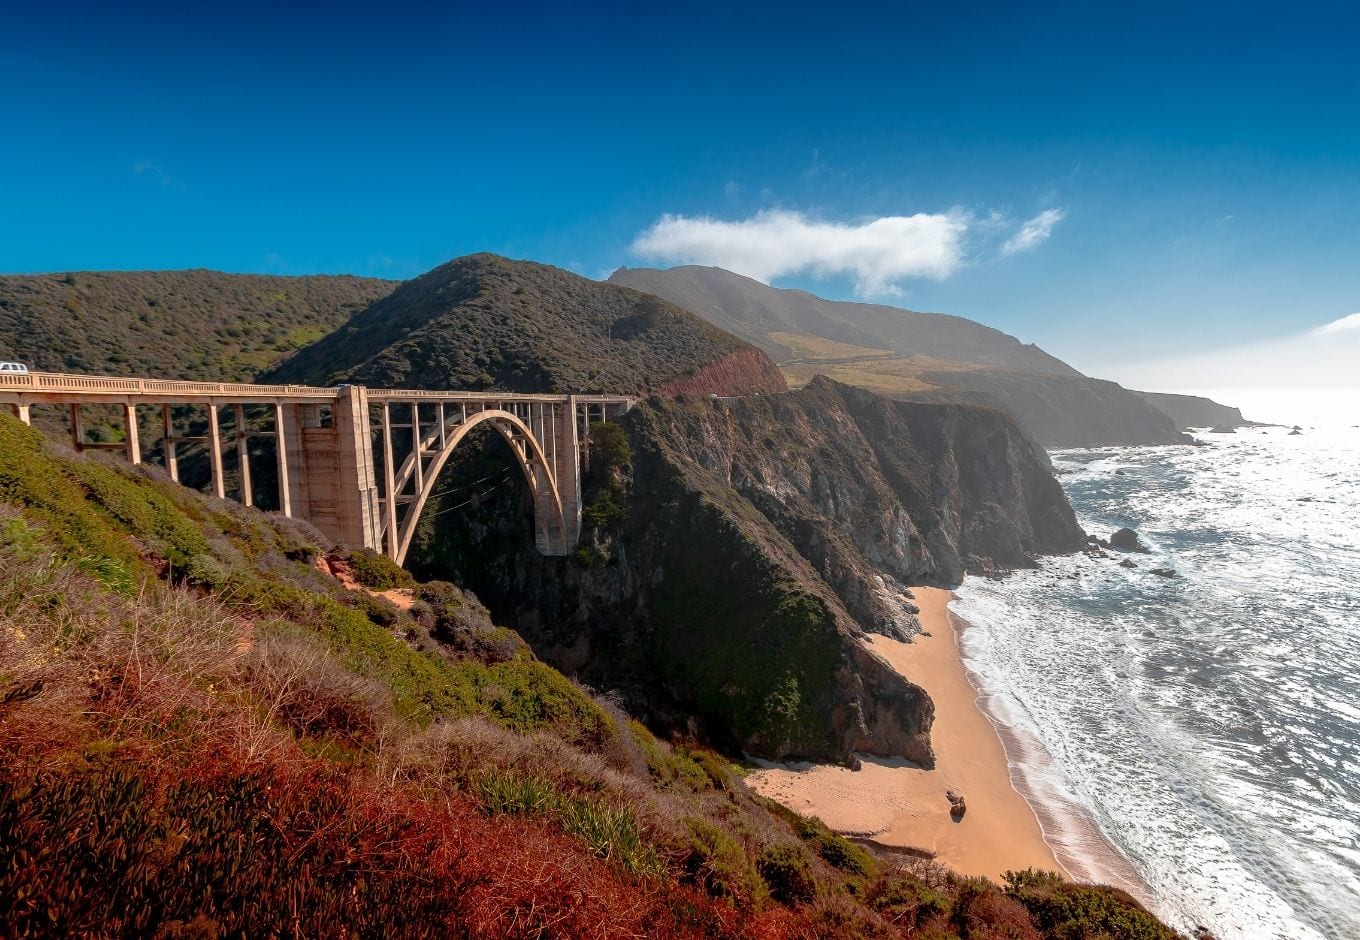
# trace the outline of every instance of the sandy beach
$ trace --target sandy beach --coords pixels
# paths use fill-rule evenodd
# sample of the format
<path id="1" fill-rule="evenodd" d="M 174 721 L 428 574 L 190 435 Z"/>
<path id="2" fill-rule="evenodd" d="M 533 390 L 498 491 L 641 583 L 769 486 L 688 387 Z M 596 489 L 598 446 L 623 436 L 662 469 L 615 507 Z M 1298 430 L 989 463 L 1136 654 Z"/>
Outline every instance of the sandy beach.
<path id="1" fill-rule="evenodd" d="M 1029 867 L 1064 871 L 1044 837 L 1031 806 L 1012 786 L 1006 754 L 996 728 L 977 704 L 977 695 L 961 662 L 954 625 L 948 612 L 949 590 L 913 588 L 925 634 L 905 643 L 873 634 L 865 643 L 911 681 L 927 689 L 937 707 L 931 736 L 938 764 L 929 771 L 904 762 L 865 757 L 860 772 L 834 766 L 786 765 L 752 772 L 747 782 L 761 793 L 800 812 L 817 816 L 838 832 L 870 838 L 884 845 L 920 850 L 961 873 L 997 878 L 1007 870 Z M 964 796 L 968 810 L 960 821 L 951 820 L 947 791 L 953 789 Z"/>

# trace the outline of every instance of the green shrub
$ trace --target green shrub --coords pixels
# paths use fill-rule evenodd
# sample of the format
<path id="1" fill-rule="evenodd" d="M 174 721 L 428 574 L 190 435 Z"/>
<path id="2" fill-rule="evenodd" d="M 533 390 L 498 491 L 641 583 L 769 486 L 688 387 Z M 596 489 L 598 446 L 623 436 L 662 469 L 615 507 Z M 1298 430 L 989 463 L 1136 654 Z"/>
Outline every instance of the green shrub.
<path id="1" fill-rule="evenodd" d="M 587 526 L 595 528 L 607 528 L 619 525 L 626 521 L 628 514 L 622 489 L 618 486 L 612 483 L 601 488 L 593 499 L 583 510 L 583 521 Z"/>
<path id="2" fill-rule="evenodd" d="M 626 432 L 619 424 L 612 422 L 592 422 L 589 430 L 590 440 L 590 472 L 594 475 L 602 475 L 631 464 L 633 457 L 631 446 Z"/>
<path id="3" fill-rule="evenodd" d="M 819 818 L 799 818 L 795 826 L 796 833 L 806 841 L 819 856 L 829 864 L 852 875 L 867 878 L 873 877 L 877 870 L 876 862 L 865 849 L 834 833 Z"/>
<path id="4" fill-rule="evenodd" d="M 387 590 L 395 588 L 411 587 L 415 583 L 412 575 L 386 556 L 367 548 L 351 550 L 346 559 L 353 569 L 355 579 L 361 584 L 375 590 Z"/>
<path id="5" fill-rule="evenodd" d="M 1065 940 L 1087 938 L 1117 937 L 1123 940 L 1176 940 L 1177 934 L 1162 924 L 1126 893 L 1110 887 L 1074 884 L 1053 873 L 1027 869 L 1020 872 L 1006 872 L 1006 894 L 1024 906 L 1045 935 Z"/>
<path id="6" fill-rule="evenodd" d="M 231 573 L 221 561 L 209 554 L 200 553 L 191 556 L 184 568 L 184 580 L 191 584 L 211 590 L 219 589 L 227 585 Z"/>
<path id="7" fill-rule="evenodd" d="M 865 894 L 865 902 L 895 923 L 906 925 L 920 925 L 934 916 L 949 911 L 952 903 L 949 897 L 926 883 L 903 872 L 889 872 L 872 884 Z"/>
<path id="8" fill-rule="evenodd" d="M 697 882 L 712 896 L 726 899 L 736 906 L 745 908 L 757 905 L 767 893 L 767 889 L 742 845 L 724 830 L 703 819 L 688 816 L 683 821 L 691 832 L 690 853 L 685 865 Z"/>
<path id="9" fill-rule="evenodd" d="M 767 885 L 771 896 L 776 900 L 785 904 L 808 903 L 816 897 L 817 884 L 806 851 L 795 845 L 783 843 L 765 847 L 757 861 L 757 870 Z"/>

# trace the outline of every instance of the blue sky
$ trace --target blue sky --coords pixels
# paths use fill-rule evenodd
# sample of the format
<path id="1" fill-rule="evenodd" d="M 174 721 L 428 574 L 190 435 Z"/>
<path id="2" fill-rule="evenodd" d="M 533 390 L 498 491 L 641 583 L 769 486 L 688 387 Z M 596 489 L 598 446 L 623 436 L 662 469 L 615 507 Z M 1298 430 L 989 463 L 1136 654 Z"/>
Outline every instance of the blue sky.
<path id="1" fill-rule="evenodd" d="M 237 3 L 217 13 L 174 5 L 6 4 L 0 36 L 0 271 L 203 267 L 277 273 L 347 272 L 403 278 L 480 249 L 554 263 L 593 277 L 619 266 L 730 258 L 781 285 L 971 316 L 1040 344 L 1089 371 L 1117 372 L 1120 363 L 1295 336 L 1360 310 L 1360 72 L 1353 49 L 1360 17 L 1342 4 L 1083 4 L 736 5 L 541 7 L 532 4 L 329 7 L 312 11 Z"/>

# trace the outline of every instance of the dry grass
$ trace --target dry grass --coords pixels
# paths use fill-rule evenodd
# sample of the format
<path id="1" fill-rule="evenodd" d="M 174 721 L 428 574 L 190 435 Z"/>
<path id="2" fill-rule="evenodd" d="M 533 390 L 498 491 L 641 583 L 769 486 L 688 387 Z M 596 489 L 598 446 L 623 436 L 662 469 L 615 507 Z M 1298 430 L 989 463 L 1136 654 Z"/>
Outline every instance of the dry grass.
<path id="1" fill-rule="evenodd" d="M 915 355 L 837 363 L 789 363 L 780 365 L 791 387 L 800 387 L 819 374 L 843 383 L 888 395 L 927 391 L 940 388 L 938 384 L 925 377 L 930 372 L 978 371 L 982 366 L 924 355 Z"/>

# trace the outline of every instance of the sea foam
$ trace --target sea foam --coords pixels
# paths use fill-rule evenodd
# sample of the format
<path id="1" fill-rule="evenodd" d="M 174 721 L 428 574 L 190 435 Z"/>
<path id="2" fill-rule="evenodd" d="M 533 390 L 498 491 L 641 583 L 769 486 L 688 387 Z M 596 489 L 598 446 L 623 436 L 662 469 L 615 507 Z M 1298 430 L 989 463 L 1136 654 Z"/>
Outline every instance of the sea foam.
<path id="1" fill-rule="evenodd" d="M 1153 551 L 1147 555 L 1047 558 L 1038 570 L 1017 572 L 999 580 L 968 578 L 952 608 L 970 624 L 960 639 L 965 658 L 1006 738 L 1016 784 L 1036 806 L 1050 841 L 1075 876 L 1123 885 L 1180 928 L 1202 923 L 1222 939 L 1360 937 L 1360 552 L 1360 429 L 1294 434 L 1274 428 L 1198 435 L 1208 446 L 1061 451 L 1053 455 L 1062 482 L 1087 531 L 1106 536 L 1121 525 L 1136 528 Z M 1137 875 L 1110 858 L 1102 842 L 1113 845 Z M 1174 579 L 1151 574 L 1153 568 L 1173 568 Z M 1126 556 L 1139 567 L 1119 567 Z"/>

